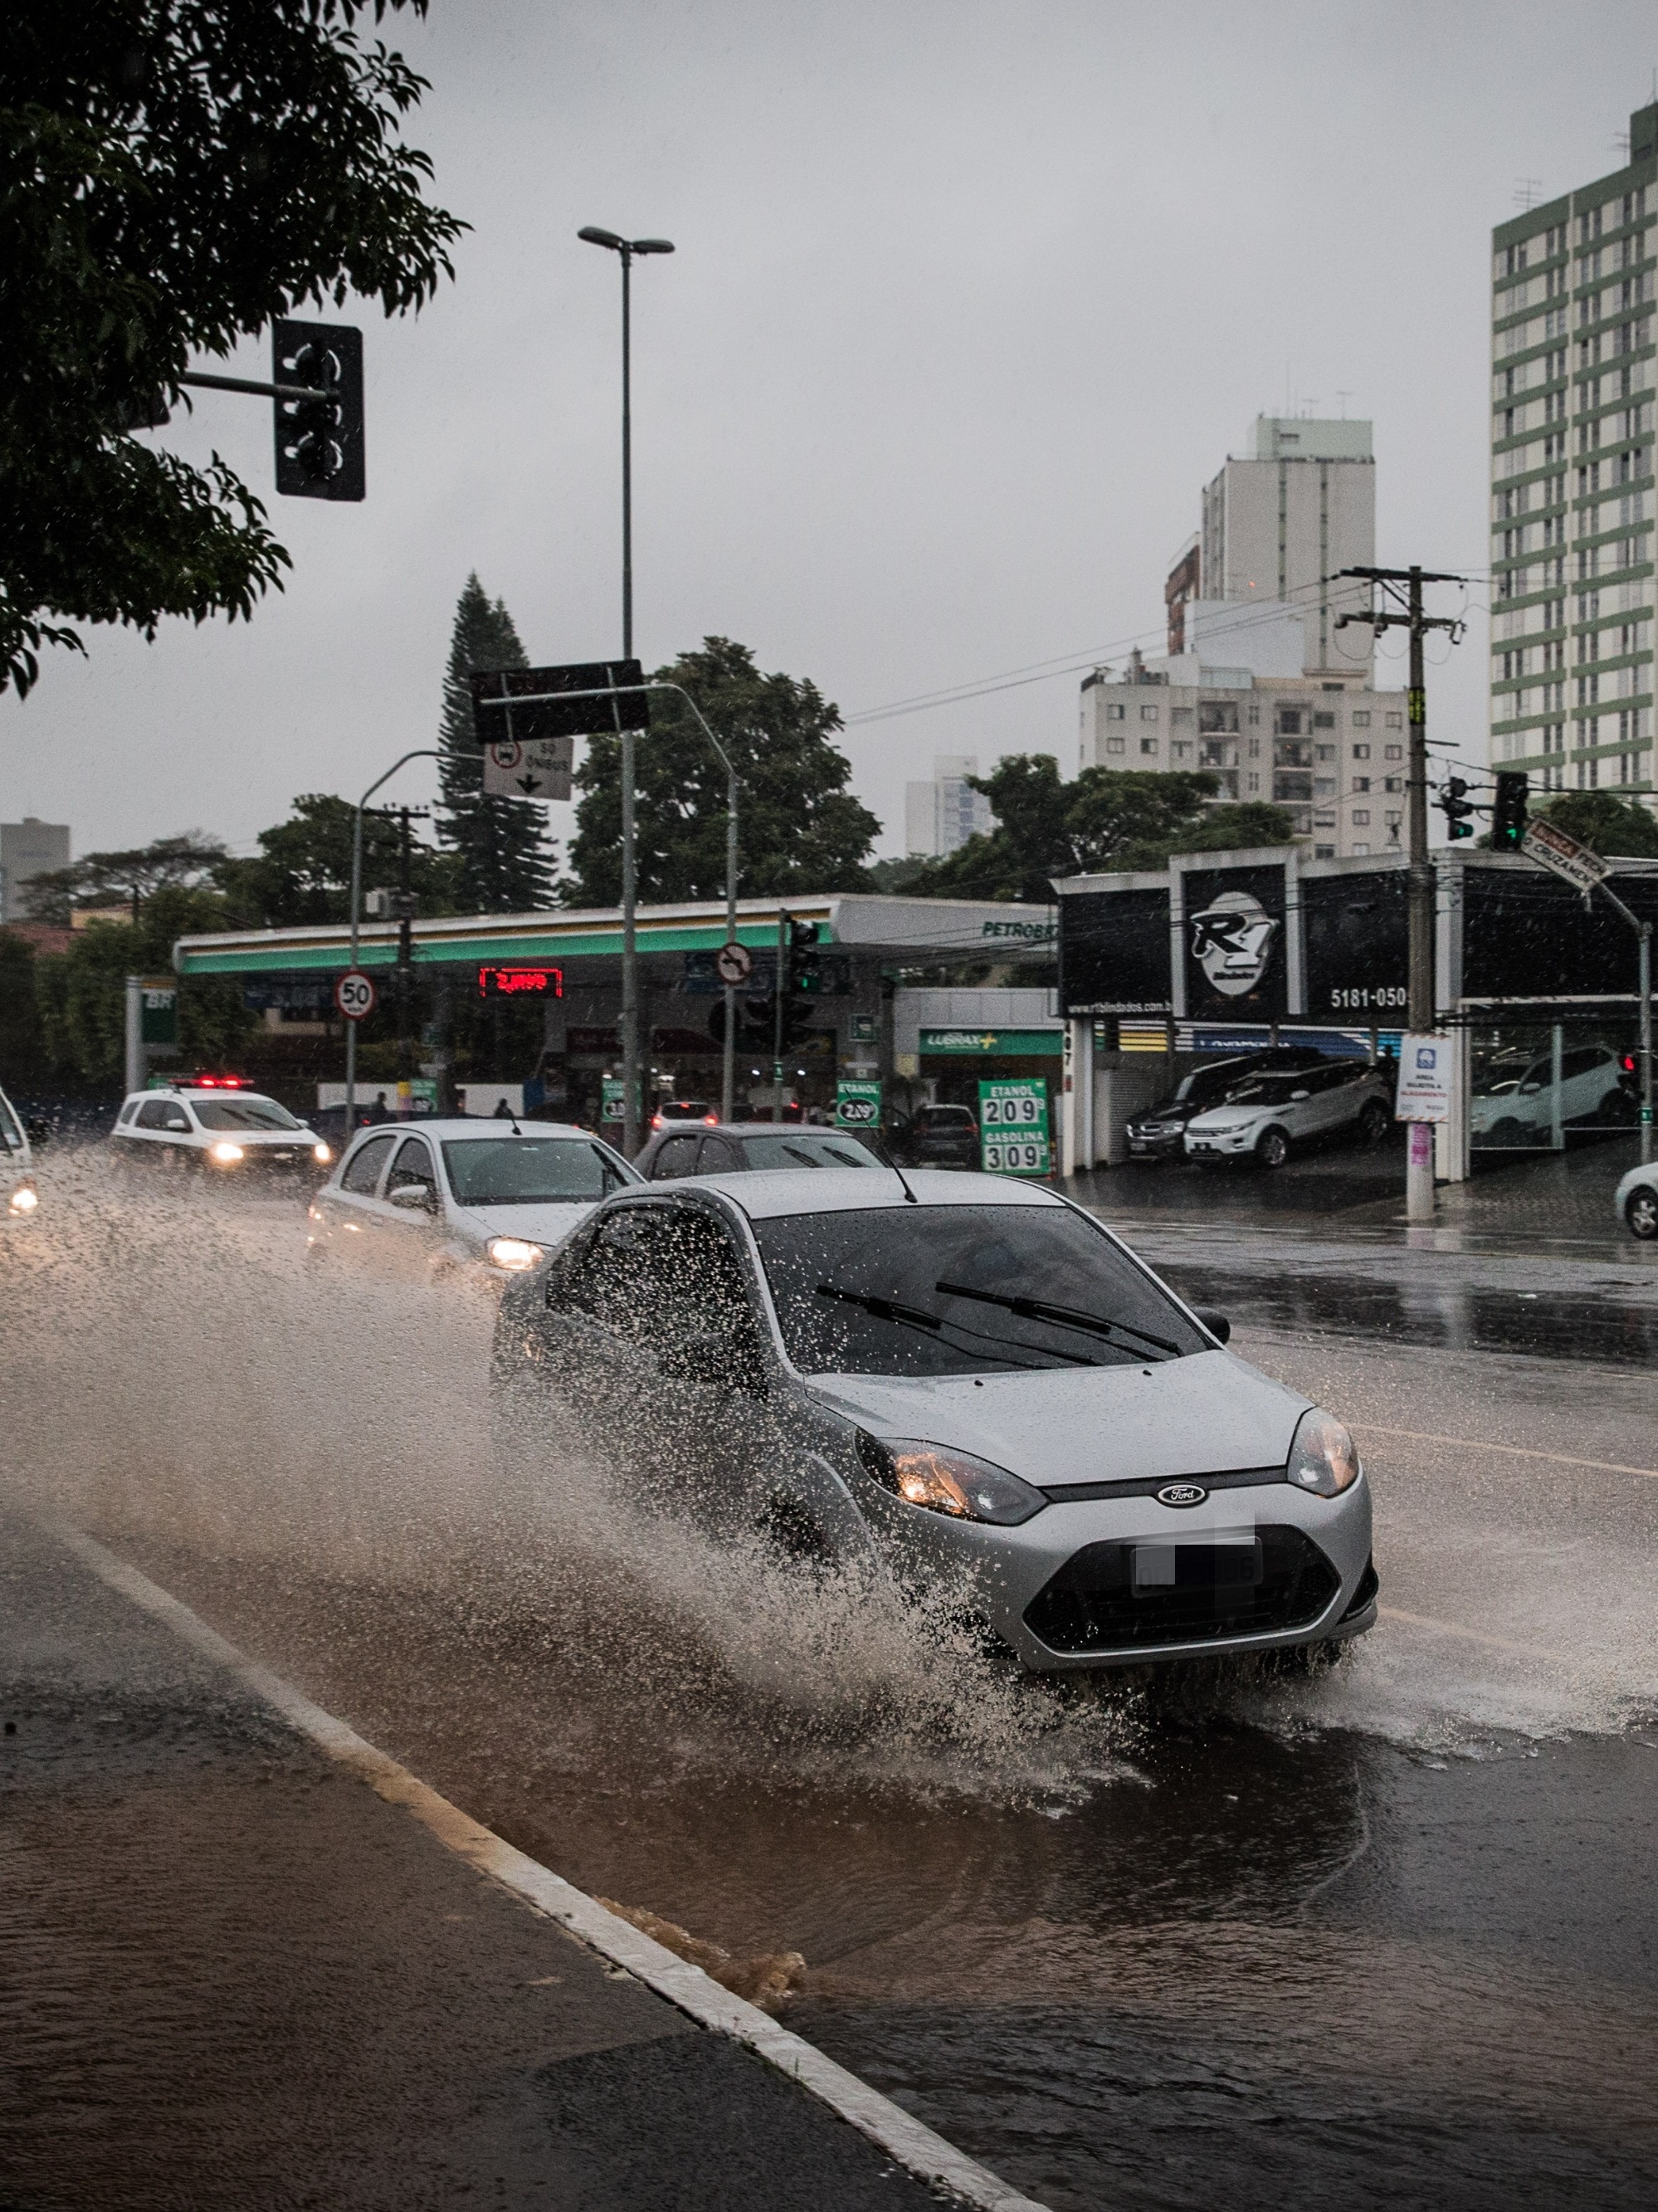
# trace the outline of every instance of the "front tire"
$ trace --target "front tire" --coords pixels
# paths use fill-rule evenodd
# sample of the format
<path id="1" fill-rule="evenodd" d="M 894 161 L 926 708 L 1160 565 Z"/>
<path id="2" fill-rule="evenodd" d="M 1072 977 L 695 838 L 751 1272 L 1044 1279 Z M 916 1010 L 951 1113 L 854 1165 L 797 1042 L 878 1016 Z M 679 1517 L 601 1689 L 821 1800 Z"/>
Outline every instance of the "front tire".
<path id="1" fill-rule="evenodd" d="M 1631 1193 L 1625 1205 L 1625 1220 L 1632 1234 L 1641 1241 L 1650 1241 L 1658 1237 L 1658 1189 L 1649 1187 L 1640 1187 Z"/>
<path id="2" fill-rule="evenodd" d="M 1282 1168 L 1289 1157 L 1290 1145 L 1287 1134 L 1281 1129 L 1274 1127 L 1266 1130 L 1258 1140 L 1254 1148 L 1255 1161 L 1261 1169 L 1270 1171 Z"/>
<path id="3" fill-rule="evenodd" d="M 1359 1119 L 1358 1127 L 1361 1141 L 1370 1147 L 1376 1147 L 1385 1140 L 1391 1125 L 1391 1119 L 1385 1106 L 1379 1101 L 1371 1101 L 1364 1109 Z"/>

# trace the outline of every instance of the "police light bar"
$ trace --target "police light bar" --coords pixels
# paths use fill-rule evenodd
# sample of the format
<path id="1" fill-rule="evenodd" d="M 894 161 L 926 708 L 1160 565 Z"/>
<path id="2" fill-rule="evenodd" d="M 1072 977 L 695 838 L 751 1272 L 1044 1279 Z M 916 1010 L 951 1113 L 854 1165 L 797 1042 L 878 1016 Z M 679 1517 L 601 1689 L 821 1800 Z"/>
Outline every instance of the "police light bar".
<path id="1" fill-rule="evenodd" d="M 562 971 L 556 967 L 531 967 L 493 964 L 480 967 L 477 972 L 478 994 L 484 999 L 506 998 L 556 999 L 562 997 Z"/>
<path id="2" fill-rule="evenodd" d="M 174 1079 L 169 1087 L 191 1090 L 207 1089 L 238 1090 L 249 1086 L 249 1079 L 237 1075 L 218 1074 L 198 1074 L 191 1077 Z"/>

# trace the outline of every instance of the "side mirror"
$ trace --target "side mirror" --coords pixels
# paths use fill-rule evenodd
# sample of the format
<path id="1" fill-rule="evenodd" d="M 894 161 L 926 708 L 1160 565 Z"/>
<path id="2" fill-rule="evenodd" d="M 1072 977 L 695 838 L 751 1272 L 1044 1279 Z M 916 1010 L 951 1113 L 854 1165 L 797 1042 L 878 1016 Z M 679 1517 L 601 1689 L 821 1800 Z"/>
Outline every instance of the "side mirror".
<path id="1" fill-rule="evenodd" d="M 1229 1317 L 1217 1310 L 1196 1307 L 1191 1309 L 1197 1318 L 1223 1346 L 1230 1342 L 1230 1325 Z"/>
<path id="2" fill-rule="evenodd" d="M 424 1182 L 414 1182 L 404 1185 L 388 1194 L 389 1203 L 404 1211 L 436 1211 L 436 1194 Z"/>
<path id="3" fill-rule="evenodd" d="M 1291 1103 L 1305 1100 L 1310 1094 L 1305 1088 L 1294 1090 L 1291 1094 Z"/>

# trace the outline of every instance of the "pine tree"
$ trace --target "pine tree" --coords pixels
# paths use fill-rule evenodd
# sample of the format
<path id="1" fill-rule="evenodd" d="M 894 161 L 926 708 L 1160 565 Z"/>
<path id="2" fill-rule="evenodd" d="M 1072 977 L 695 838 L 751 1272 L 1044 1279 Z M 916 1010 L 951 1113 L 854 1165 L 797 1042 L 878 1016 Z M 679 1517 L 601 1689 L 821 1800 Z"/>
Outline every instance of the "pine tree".
<path id="1" fill-rule="evenodd" d="M 474 671 L 526 667 L 529 661 L 503 600 L 490 603 L 475 572 L 471 574 L 459 601 L 444 687 L 437 834 L 459 864 L 456 898 L 461 912 L 528 912 L 547 908 L 553 902 L 556 863 L 540 806 L 535 801 L 488 796 L 483 791 L 483 754 L 476 736 L 469 678 Z"/>

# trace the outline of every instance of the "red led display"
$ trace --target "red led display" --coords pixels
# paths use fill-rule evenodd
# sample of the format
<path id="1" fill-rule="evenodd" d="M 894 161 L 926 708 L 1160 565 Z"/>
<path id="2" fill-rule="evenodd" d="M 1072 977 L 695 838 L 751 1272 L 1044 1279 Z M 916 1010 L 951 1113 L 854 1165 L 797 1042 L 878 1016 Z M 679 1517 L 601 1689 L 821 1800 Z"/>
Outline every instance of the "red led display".
<path id="1" fill-rule="evenodd" d="M 478 994 L 484 998 L 524 998 L 557 999 L 562 996 L 562 973 L 558 968 L 525 967 L 513 965 L 489 965 L 478 968 Z"/>

